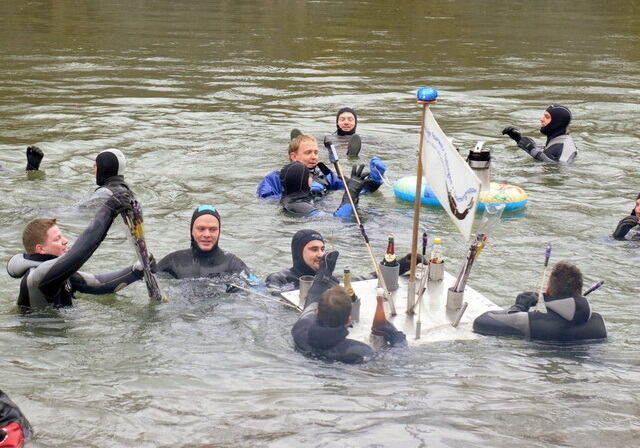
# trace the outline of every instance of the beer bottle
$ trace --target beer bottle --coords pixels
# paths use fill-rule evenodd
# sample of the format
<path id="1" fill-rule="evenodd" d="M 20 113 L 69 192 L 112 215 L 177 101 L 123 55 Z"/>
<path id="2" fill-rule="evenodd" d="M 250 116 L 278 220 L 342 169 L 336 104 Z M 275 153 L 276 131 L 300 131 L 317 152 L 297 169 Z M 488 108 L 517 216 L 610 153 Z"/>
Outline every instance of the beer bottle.
<path id="1" fill-rule="evenodd" d="M 344 270 L 343 283 L 344 281 L 344 288 L 347 293 L 351 298 L 352 303 L 351 316 L 352 320 L 355 322 L 359 321 L 360 311 L 360 301 L 358 297 L 355 293 L 351 281 L 351 275 L 350 268 L 346 267 Z"/>
<path id="2" fill-rule="evenodd" d="M 386 317 L 384 309 L 384 290 L 381 288 L 377 288 L 377 304 L 371 329 L 372 334 L 378 336 L 384 336 L 384 334 L 377 331 L 378 328 L 383 326 L 388 323 Z"/>
<path id="3" fill-rule="evenodd" d="M 399 265 L 395 252 L 394 243 L 394 235 L 389 233 L 388 239 L 388 243 L 385 255 L 383 260 L 381 264 L 384 266 L 394 267 Z"/>

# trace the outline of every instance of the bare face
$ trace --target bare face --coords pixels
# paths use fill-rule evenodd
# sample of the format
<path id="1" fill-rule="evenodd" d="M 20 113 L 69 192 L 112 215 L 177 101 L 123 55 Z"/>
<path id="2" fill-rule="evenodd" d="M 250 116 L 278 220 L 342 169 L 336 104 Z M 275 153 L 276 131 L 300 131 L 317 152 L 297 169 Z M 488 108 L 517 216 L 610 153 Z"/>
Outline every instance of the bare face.
<path id="1" fill-rule="evenodd" d="M 636 199 L 636 204 L 634 210 L 636 216 L 639 217 L 640 217 L 640 199 L 638 199 L 637 201 Z"/>
<path id="2" fill-rule="evenodd" d="M 540 119 L 540 126 L 541 128 L 547 126 L 552 120 L 552 118 L 549 112 L 548 111 L 544 111 L 543 114 Z"/>
<path id="3" fill-rule="evenodd" d="M 344 112 L 338 116 L 337 124 L 340 129 L 345 132 L 351 131 L 356 125 L 356 120 L 354 115 L 350 112 Z"/>
<path id="4" fill-rule="evenodd" d="M 218 241 L 220 230 L 219 221 L 214 215 L 206 214 L 197 218 L 194 222 L 192 230 L 192 236 L 200 250 L 205 251 L 211 251 Z"/>
<path id="5" fill-rule="evenodd" d="M 313 141 L 303 141 L 299 146 L 297 151 L 293 152 L 289 154 L 290 160 L 294 162 L 299 162 L 303 163 L 306 167 L 311 169 L 316 167 L 318 163 L 319 159 L 318 155 L 319 153 L 317 142 Z"/>
<path id="6" fill-rule="evenodd" d="M 311 267 L 313 270 L 317 271 L 320 266 L 320 262 L 325 253 L 325 246 L 323 242 L 319 240 L 312 240 L 305 245 L 302 252 L 303 260 L 307 266 Z"/>
<path id="7" fill-rule="evenodd" d="M 68 240 L 64 238 L 61 231 L 57 225 L 55 225 L 48 229 L 45 242 L 41 244 L 36 244 L 35 251 L 38 254 L 45 254 L 49 255 L 60 256 L 67 252 Z"/>

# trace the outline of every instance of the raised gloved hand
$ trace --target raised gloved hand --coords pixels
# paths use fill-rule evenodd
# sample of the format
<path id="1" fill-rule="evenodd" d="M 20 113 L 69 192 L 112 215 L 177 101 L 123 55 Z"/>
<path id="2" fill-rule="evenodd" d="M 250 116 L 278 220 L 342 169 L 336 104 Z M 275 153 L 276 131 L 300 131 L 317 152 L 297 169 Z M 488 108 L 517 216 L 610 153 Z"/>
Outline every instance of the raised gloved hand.
<path id="1" fill-rule="evenodd" d="M 26 152 L 27 162 L 26 170 L 29 171 L 39 170 L 39 167 L 44 155 L 43 151 L 35 145 L 27 146 Z"/>
<path id="2" fill-rule="evenodd" d="M 371 180 L 377 183 L 382 183 L 384 175 L 387 169 L 386 164 L 378 157 L 374 157 L 370 159 L 369 165 L 370 175 Z"/>
<path id="3" fill-rule="evenodd" d="M 518 312 L 527 312 L 531 307 L 536 305 L 538 301 L 538 294 L 534 292 L 524 292 L 519 294 L 516 298 L 515 304 L 509 308 L 508 313 Z"/>
<path id="4" fill-rule="evenodd" d="M 520 131 L 516 128 L 512 126 L 508 126 L 503 129 L 502 133 L 503 135 L 507 135 L 517 143 L 521 140 L 522 136 Z"/>
<path id="5" fill-rule="evenodd" d="M 399 261 L 399 274 L 402 275 L 408 271 L 409 271 L 410 267 L 411 259 L 411 253 L 409 253 L 397 261 Z M 416 264 L 422 263 L 425 261 L 424 260 L 421 254 L 417 254 L 417 259 Z"/>
<path id="6" fill-rule="evenodd" d="M 337 284 L 335 280 L 332 277 L 339 254 L 339 251 L 332 251 L 325 254 L 320 263 L 319 268 L 315 275 L 314 280 L 309 290 L 306 302 L 305 307 L 309 304 L 318 301 L 323 293 L 328 289 Z"/>
<path id="7" fill-rule="evenodd" d="M 157 273 L 157 264 L 153 254 L 149 254 L 150 262 L 150 269 L 152 273 Z M 142 277 L 143 270 L 143 267 L 142 262 L 139 260 L 133 264 L 132 269 L 133 270 L 139 272 Z"/>
<path id="8" fill-rule="evenodd" d="M 355 164 L 352 166 L 351 177 L 347 181 L 346 187 L 349 192 L 354 203 L 356 206 L 358 201 L 360 193 L 364 187 L 365 183 L 369 176 L 369 172 L 364 171 L 364 164 Z M 348 197 L 346 197 L 346 191 L 343 197 L 343 203 L 348 202 Z"/>
<path id="9" fill-rule="evenodd" d="M 107 199 L 104 205 L 111 209 L 115 216 L 127 210 L 132 210 L 133 195 L 132 195 L 131 191 L 125 188 L 120 188 L 112 190 L 112 196 Z"/>
<path id="10" fill-rule="evenodd" d="M 393 324 L 387 321 L 385 324 L 376 328 L 375 331 L 383 334 L 385 342 L 391 346 L 402 345 L 400 344 L 406 343 L 406 335 L 401 331 L 397 330 Z"/>

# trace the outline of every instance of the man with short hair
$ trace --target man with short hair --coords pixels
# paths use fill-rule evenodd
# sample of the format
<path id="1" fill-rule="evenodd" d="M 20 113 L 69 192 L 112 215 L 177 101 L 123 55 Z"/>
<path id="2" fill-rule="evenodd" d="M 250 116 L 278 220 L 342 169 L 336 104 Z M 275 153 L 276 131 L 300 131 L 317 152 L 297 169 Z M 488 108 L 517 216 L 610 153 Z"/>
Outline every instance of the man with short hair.
<path id="1" fill-rule="evenodd" d="M 7 271 L 13 278 L 21 278 L 19 297 L 17 302 L 23 311 L 51 306 L 56 308 L 72 306 L 76 291 L 92 294 L 105 294 L 114 292 L 143 277 L 142 266 L 138 263 L 116 272 L 102 275 L 94 275 L 78 271 L 103 241 L 115 217 L 123 211 L 131 208 L 131 195 L 128 189 L 123 189 L 114 193 L 98 210 L 94 218 L 78 238 L 72 248 L 68 249 L 68 241 L 63 235 L 55 219 L 37 219 L 30 222 L 25 228 L 23 234 L 23 243 L 26 253 L 14 255 L 7 264 Z"/>
<path id="2" fill-rule="evenodd" d="M 328 191 L 344 189 L 344 184 L 338 175 L 320 161 L 317 141 L 314 137 L 306 135 L 299 135 L 290 141 L 288 148 L 288 157 L 291 162 L 301 162 L 308 170 L 312 181 L 309 189 L 312 196 L 318 198 L 326 195 Z M 280 170 L 275 170 L 263 178 L 257 186 L 257 195 L 261 198 L 280 198 L 284 192 L 281 182 Z M 380 176 L 371 176 L 363 187 L 363 193 L 370 193 L 376 191 L 382 183 L 381 177 L 386 170 L 379 158 L 372 158 L 369 165 L 371 172 L 380 173 Z"/>
<path id="3" fill-rule="evenodd" d="M 349 332 L 347 328 L 351 325 L 351 298 L 341 286 L 337 285 L 333 272 L 339 253 L 335 251 L 327 254 L 323 258 L 307 297 L 303 312 L 291 330 L 295 345 L 297 350 L 306 356 L 331 361 L 338 361 L 346 363 L 363 363 L 373 358 L 375 351 L 372 347 L 362 342 L 347 338 Z M 397 346 L 406 345 L 406 337 L 403 332 L 397 330 L 391 323 L 387 322 L 384 326 L 376 328 L 377 332 L 382 333 L 387 346 Z"/>
<path id="4" fill-rule="evenodd" d="M 595 339 L 605 339 L 607 335 L 605 324 L 601 316 L 597 313 L 592 312 L 589 302 L 582 294 L 583 282 L 582 274 L 576 266 L 567 262 L 558 262 L 550 274 L 547 292 L 542 296 L 548 312 L 528 311 L 531 307 L 536 305 L 538 301 L 538 294 L 533 292 L 525 292 L 518 295 L 515 304 L 508 311 L 489 311 L 476 318 L 473 324 L 473 330 L 478 333 L 486 335 L 503 336 L 519 336 L 531 340 L 562 341 L 573 341 Z"/>
<path id="5" fill-rule="evenodd" d="M 239 258 L 233 254 L 222 250 L 219 246 L 219 240 L 221 232 L 221 224 L 219 212 L 216 208 L 210 205 L 201 205 L 194 210 L 191 219 L 190 226 L 191 248 L 172 252 L 158 262 L 158 273 L 166 275 L 176 279 L 191 278 L 217 277 L 227 274 L 240 274 L 250 282 L 254 279 L 245 263 Z"/>

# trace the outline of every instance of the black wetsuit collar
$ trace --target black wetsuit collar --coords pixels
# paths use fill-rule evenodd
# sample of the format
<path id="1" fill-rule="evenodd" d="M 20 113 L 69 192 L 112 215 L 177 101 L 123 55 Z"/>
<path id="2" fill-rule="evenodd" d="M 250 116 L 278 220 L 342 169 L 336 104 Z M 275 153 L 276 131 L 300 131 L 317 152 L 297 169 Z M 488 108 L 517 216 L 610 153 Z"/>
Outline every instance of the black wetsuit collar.
<path id="1" fill-rule="evenodd" d="M 24 258 L 32 261 L 43 262 L 53 259 L 57 258 L 57 256 L 56 255 L 46 254 L 24 254 Z"/>

